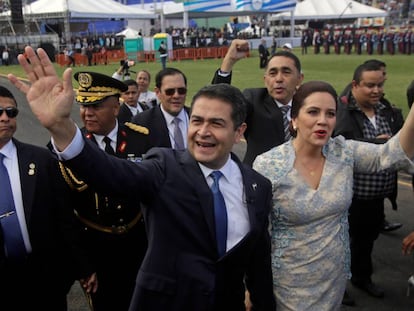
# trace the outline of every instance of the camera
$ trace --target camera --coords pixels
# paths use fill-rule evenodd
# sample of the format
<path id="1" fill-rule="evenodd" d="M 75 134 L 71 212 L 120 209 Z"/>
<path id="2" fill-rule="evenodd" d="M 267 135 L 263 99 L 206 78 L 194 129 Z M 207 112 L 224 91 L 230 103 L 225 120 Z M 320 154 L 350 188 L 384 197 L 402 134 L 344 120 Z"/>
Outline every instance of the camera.
<path id="1" fill-rule="evenodd" d="M 124 70 L 128 70 L 129 68 L 130 67 L 131 67 L 135 65 L 135 62 L 130 60 L 121 60 L 120 63 L 121 67 L 122 65 Z"/>
<path id="2" fill-rule="evenodd" d="M 136 62 L 129 60 L 122 60 L 121 59 L 120 64 L 122 67 L 123 75 L 123 79 L 130 79 L 130 72 L 135 73 L 137 72 L 128 69 L 136 64 L 134 63 Z"/>

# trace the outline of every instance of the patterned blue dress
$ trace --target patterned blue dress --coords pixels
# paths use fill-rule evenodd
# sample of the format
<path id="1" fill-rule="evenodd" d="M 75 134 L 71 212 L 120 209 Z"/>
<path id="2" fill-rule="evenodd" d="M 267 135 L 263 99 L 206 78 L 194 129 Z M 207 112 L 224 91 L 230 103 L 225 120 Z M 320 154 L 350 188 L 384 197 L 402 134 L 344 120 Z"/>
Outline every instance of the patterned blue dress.
<path id="1" fill-rule="evenodd" d="M 378 145 L 344 139 L 340 136 L 329 140 L 322 150 L 326 159 L 319 186 L 316 190 L 310 187 L 294 167 L 295 153 L 292 141 L 287 142 L 257 157 L 252 167 L 269 179 L 273 186 L 273 207 L 270 215 L 272 246 L 272 262 L 274 286 L 278 311 L 290 310 L 295 311 L 313 310 L 318 311 L 325 311 L 339 310 L 345 289 L 347 280 L 350 276 L 350 257 L 347 213 L 352 200 L 353 172 L 371 172 L 391 167 L 409 167 L 413 164 L 406 156 L 400 146 L 398 136 L 393 137 L 387 144 Z"/>

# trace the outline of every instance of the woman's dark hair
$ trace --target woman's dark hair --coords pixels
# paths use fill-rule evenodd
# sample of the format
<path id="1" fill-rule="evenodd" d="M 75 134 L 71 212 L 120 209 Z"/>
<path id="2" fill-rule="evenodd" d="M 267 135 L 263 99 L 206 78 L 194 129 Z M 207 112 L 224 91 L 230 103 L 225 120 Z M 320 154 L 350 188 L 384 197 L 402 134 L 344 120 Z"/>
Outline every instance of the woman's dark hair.
<path id="1" fill-rule="evenodd" d="M 301 85 L 298 89 L 294 95 L 292 100 L 291 115 L 291 119 L 297 118 L 300 110 L 304 104 L 305 99 L 315 92 L 319 92 L 328 93 L 333 97 L 336 103 L 336 108 L 337 110 L 338 100 L 337 101 L 338 96 L 337 93 L 333 86 L 326 82 L 322 81 L 310 81 Z M 296 137 L 296 133 L 291 126 L 291 130 L 292 136 Z"/>

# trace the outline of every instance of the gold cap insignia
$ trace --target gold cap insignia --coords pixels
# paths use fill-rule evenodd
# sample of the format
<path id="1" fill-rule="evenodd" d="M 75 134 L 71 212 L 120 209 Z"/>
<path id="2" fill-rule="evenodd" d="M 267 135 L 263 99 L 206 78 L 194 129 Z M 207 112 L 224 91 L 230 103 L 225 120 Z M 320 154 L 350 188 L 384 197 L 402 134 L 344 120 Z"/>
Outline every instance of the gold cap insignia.
<path id="1" fill-rule="evenodd" d="M 92 84 L 93 80 L 91 74 L 87 73 L 79 73 L 78 78 L 79 85 L 83 88 L 89 88 Z"/>

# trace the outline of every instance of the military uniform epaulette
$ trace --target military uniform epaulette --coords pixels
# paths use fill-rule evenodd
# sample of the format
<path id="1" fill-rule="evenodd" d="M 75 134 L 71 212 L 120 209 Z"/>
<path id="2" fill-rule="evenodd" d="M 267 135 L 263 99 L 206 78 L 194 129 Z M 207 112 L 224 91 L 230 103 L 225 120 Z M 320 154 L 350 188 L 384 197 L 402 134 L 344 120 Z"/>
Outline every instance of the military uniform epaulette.
<path id="1" fill-rule="evenodd" d="M 141 133 L 145 135 L 148 135 L 149 133 L 149 129 L 145 127 L 135 124 L 131 122 L 125 122 L 124 125 L 130 129 L 137 132 Z"/>

